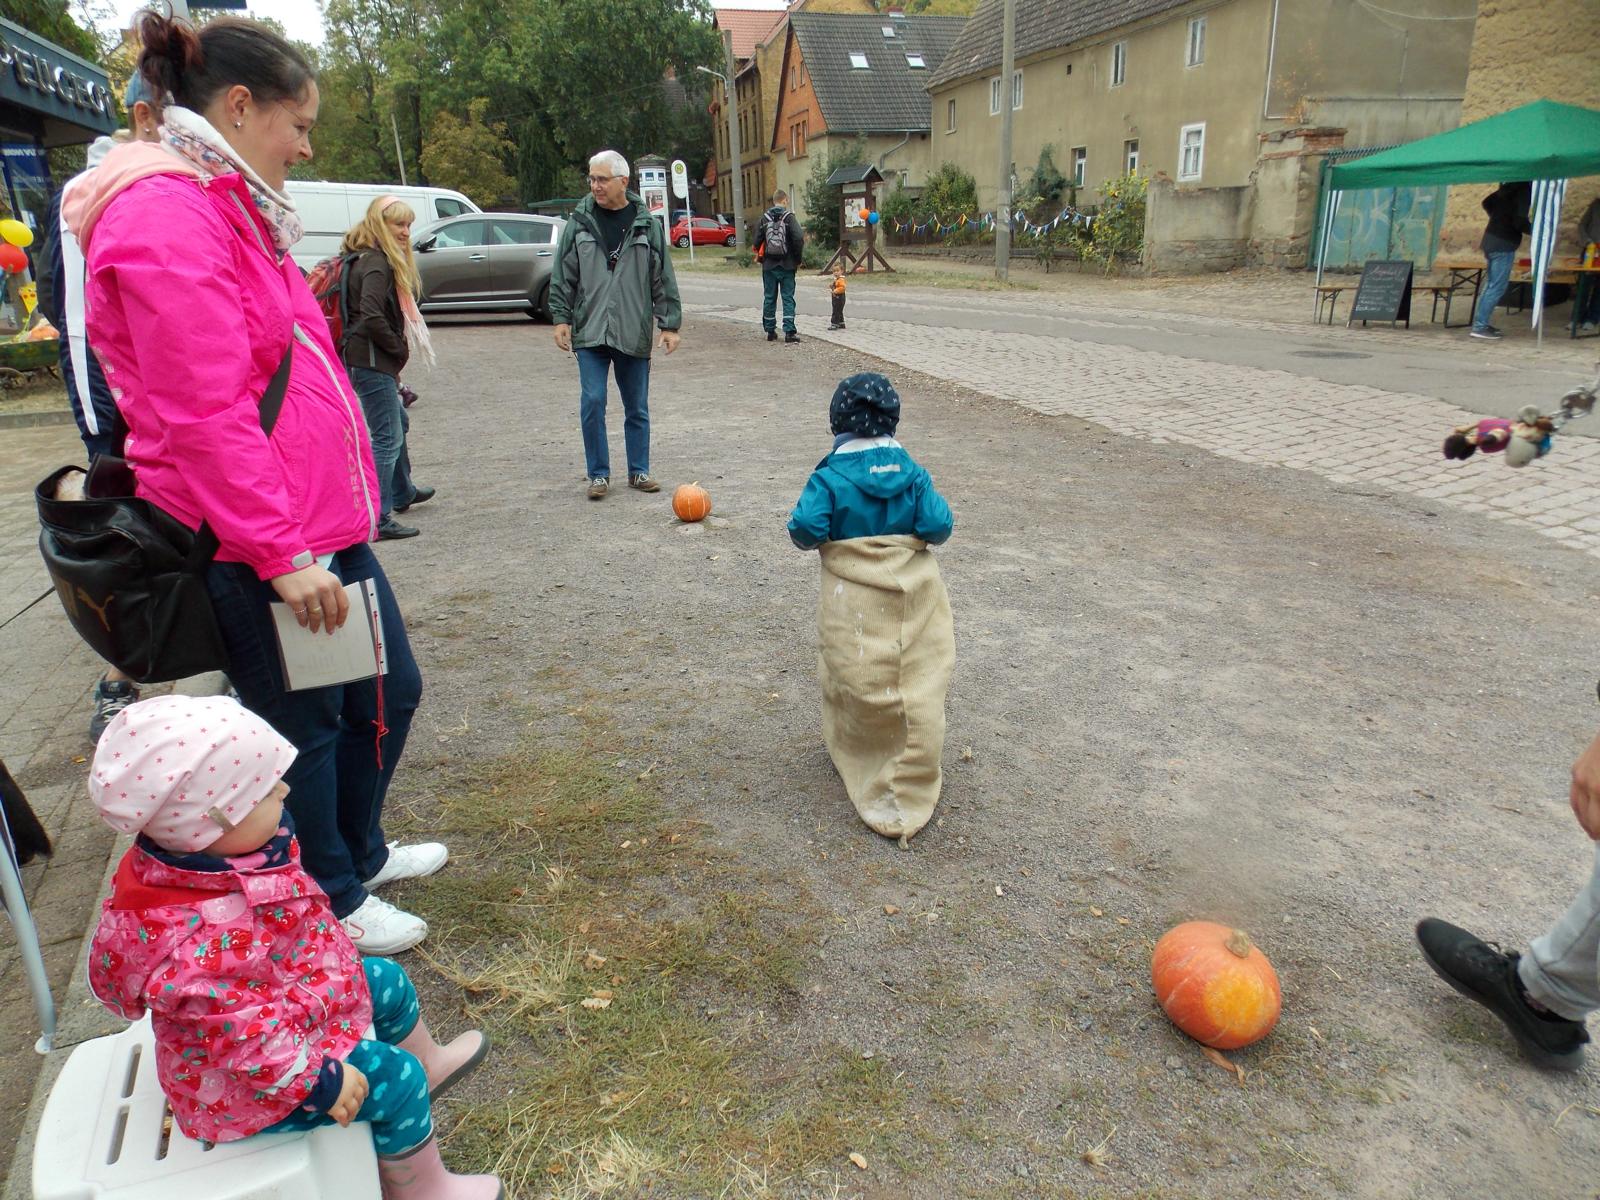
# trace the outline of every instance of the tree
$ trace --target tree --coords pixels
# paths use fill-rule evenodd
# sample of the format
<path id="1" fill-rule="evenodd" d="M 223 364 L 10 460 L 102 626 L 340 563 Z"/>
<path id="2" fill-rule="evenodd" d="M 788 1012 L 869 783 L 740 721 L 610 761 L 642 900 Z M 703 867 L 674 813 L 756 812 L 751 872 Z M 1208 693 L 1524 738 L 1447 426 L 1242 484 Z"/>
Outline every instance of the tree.
<path id="1" fill-rule="evenodd" d="M 809 239 L 821 247 L 837 247 L 841 238 L 840 219 L 842 195 L 840 186 L 828 186 L 826 181 L 838 168 L 860 164 L 865 154 L 865 139 L 859 137 L 851 141 L 830 146 L 828 154 L 814 156 L 810 173 L 803 187 L 806 217 L 803 223 Z"/>
<path id="2" fill-rule="evenodd" d="M 442 110 L 435 115 L 421 158 L 423 167 L 433 184 L 462 191 L 482 207 L 491 208 L 516 197 L 516 180 L 504 169 L 515 150 L 503 122 L 488 123 L 483 119 L 490 103 L 485 97 L 470 102 L 467 121 L 463 122 L 452 112 Z"/>
<path id="3" fill-rule="evenodd" d="M 944 162 L 928 176 L 920 198 L 919 209 L 948 221 L 964 213 L 970 216 L 978 215 L 977 186 L 973 176 L 954 163 Z"/>
<path id="4" fill-rule="evenodd" d="M 100 62 L 102 51 L 93 34 L 78 24 L 72 17 L 64 0 L 5 0 L 0 7 L 0 14 L 34 34 L 92 62 Z"/>

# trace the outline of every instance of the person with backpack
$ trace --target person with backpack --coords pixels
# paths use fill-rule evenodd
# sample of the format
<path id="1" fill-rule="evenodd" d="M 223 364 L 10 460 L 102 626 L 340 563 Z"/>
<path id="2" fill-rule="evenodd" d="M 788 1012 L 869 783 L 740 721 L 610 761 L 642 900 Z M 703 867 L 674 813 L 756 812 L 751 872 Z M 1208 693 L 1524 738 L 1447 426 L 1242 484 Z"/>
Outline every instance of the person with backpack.
<path id="1" fill-rule="evenodd" d="M 433 355 L 427 328 L 416 303 L 421 286 L 410 243 L 410 231 L 416 215 L 409 205 L 392 195 L 373 200 L 362 220 L 345 235 L 338 260 L 344 265 L 341 283 L 344 319 L 342 357 L 366 417 L 379 481 L 381 506 L 378 540 L 410 539 L 421 531 L 395 519 L 397 468 L 405 448 L 406 421 L 398 378 L 414 350 L 431 364 Z M 432 489 L 416 489 L 407 506 L 432 497 Z"/>
<path id="2" fill-rule="evenodd" d="M 207 525 L 220 543 L 204 579 L 239 701 L 294 745 L 297 753 L 284 778 L 306 868 L 363 954 L 392 955 L 418 944 L 428 933 L 427 921 L 384 901 L 375 890 L 442 869 L 449 855 L 444 844 L 387 844 L 382 823 L 385 800 L 422 695 L 422 680 L 395 595 L 371 546 L 379 517 L 378 484 L 365 423 L 318 303 L 290 252 L 304 229 L 284 190 L 289 169 L 311 159 L 310 135 L 321 105 L 314 69 L 299 50 L 261 23 L 234 18 L 216 18 L 199 29 L 148 10 L 138 18 L 139 73 L 164 102 L 160 144 L 121 145 L 65 199 L 64 219 L 86 255 L 87 333 L 129 431 L 124 450 L 138 497 L 194 531 Z M 381 619 L 385 669 L 374 678 L 292 691 L 287 684 L 277 629 L 283 610 L 309 635 L 337 630 L 353 615 L 347 586 L 365 582 L 375 591 Z M 262 398 L 274 390 L 282 400 L 269 435 L 263 427 Z"/>
<path id="3" fill-rule="evenodd" d="M 787 191 L 779 190 L 772 196 L 772 206 L 758 222 L 755 239 L 762 263 L 763 295 L 762 322 L 768 341 L 776 341 L 776 301 L 782 292 L 784 341 L 788 343 L 800 342 L 795 325 L 795 287 L 797 270 L 801 263 L 804 244 L 804 232 L 790 209 Z"/>
<path id="4" fill-rule="evenodd" d="M 60 217 L 65 198 L 98 166 L 118 141 L 157 142 L 159 108 L 142 78 L 136 72 L 124 93 L 124 108 L 130 118 L 130 129 L 92 143 L 86 155 L 86 170 L 68 180 L 49 202 L 39 266 L 38 293 L 40 311 L 61 333 L 58 352 L 59 369 L 90 464 L 99 455 L 122 456 L 115 403 L 103 372 L 87 340 L 84 301 L 85 264 L 82 249 Z M 125 708 L 141 699 L 138 683 L 109 663 L 93 689 L 89 736 L 96 744 L 111 720 Z"/>

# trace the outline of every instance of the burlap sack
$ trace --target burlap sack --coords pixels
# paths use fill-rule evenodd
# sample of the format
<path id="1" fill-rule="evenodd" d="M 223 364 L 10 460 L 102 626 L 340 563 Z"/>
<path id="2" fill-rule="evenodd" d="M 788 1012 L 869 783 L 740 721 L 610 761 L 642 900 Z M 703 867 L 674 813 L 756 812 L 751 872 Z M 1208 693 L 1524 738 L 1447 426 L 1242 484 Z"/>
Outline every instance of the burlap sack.
<path id="1" fill-rule="evenodd" d="M 940 794 L 946 695 L 954 661 L 953 620 L 936 558 L 920 538 L 898 535 L 827 542 L 821 548 L 821 589 L 818 616 L 824 740 L 862 821 L 883 836 L 901 838 L 915 834 L 930 820 Z"/>

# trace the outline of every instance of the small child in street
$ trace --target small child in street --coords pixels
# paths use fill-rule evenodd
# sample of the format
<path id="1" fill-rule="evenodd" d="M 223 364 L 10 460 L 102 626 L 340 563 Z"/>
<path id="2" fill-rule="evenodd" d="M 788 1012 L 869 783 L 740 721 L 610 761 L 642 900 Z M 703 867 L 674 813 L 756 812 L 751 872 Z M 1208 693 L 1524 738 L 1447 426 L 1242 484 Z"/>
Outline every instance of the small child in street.
<path id="1" fill-rule="evenodd" d="M 488 1049 L 485 1036 L 474 1030 L 440 1046 L 421 1019 L 414 988 L 402 967 L 385 959 L 360 957 L 319 887 L 304 870 L 283 800 L 289 790 L 281 779 L 298 752 L 262 719 L 227 698 L 171 696 L 137 702 L 114 718 L 98 744 L 89 781 L 90 795 L 107 824 L 137 838 L 118 868 L 88 955 L 90 988 L 107 1008 L 130 1021 L 152 1013 L 157 1075 L 182 1134 L 217 1143 L 353 1120 L 371 1122 L 384 1200 L 497 1200 L 504 1195 L 497 1177 L 452 1175 L 442 1164 L 431 1121 L 431 1099 L 475 1069 Z"/>
<path id="2" fill-rule="evenodd" d="M 845 329 L 844 312 L 846 296 L 846 283 L 843 265 L 836 263 L 833 270 L 833 278 L 830 289 L 832 294 L 832 314 L 830 330 Z"/>
<path id="3" fill-rule="evenodd" d="M 954 627 L 947 594 L 931 546 L 947 541 L 954 525 L 951 510 L 927 473 L 895 439 L 901 400 L 890 381 L 878 373 L 859 373 L 840 382 L 829 406 L 834 448 L 815 468 L 791 515 L 787 529 L 796 547 L 820 550 L 819 655 L 824 741 L 858 815 L 874 831 L 904 844 L 929 822 L 940 794 L 946 696 L 954 659 Z"/>

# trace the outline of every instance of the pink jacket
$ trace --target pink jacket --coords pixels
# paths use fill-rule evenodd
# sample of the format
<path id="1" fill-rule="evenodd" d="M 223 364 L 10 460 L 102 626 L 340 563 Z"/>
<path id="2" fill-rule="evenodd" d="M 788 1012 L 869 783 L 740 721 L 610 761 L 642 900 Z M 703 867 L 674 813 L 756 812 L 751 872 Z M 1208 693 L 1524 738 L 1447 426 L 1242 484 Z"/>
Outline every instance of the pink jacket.
<path id="1" fill-rule="evenodd" d="M 89 955 L 89 986 L 106 1007 L 132 1021 L 153 1013 L 157 1074 L 178 1124 L 188 1137 L 220 1143 L 244 1138 L 280 1121 L 304 1103 L 315 1086 L 325 1056 L 343 1060 L 372 1022 L 371 999 L 358 955 L 320 889 L 301 868 L 296 844 L 287 867 L 222 873 L 194 872 L 171 867 L 134 846 L 120 863 L 111 896 L 105 901 Z"/>
<path id="2" fill-rule="evenodd" d="M 87 332 L 129 430 L 126 452 L 139 494 L 195 529 L 206 519 L 220 540 L 219 560 L 249 563 L 263 580 L 308 564 L 314 557 L 370 540 L 375 534 L 379 492 L 365 421 L 329 335 L 325 319 L 291 256 L 277 260 L 268 230 L 238 174 L 201 180 L 189 163 L 159 146 L 135 143 L 118 148 L 70 194 L 65 219 L 87 254 Z M 269 444 L 259 425 L 259 403 L 294 331 L 295 343 L 287 397 Z"/>

